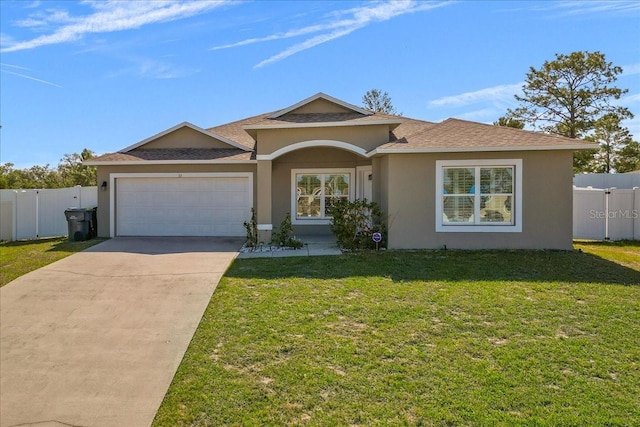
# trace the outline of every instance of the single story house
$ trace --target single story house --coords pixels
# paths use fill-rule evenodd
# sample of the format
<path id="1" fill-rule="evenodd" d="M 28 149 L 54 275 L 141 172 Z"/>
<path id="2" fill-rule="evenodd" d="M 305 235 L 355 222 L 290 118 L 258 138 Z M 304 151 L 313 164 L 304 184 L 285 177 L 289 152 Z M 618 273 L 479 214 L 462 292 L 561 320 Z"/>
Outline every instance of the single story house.
<path id="1" fill-rule="evenodd" d="M 329 207 L 338 199 L 364 198 L 378 202 L 387 221 L 389 249 L 440 248 L 513 248 L 570 249 L 572 245 L 572 155 L 575 150 L 593 148 L 591 143 L 547 134 L 453 119 L 435 123 L 371 111 L 319 93 L 286 108 L 206 129 L 184 122 L 115 153 L 105 154 L 84 163 L 98 168 L 98 235 L 103 236 L 245 236 L 243 222 L 249 220 L 254 207 L 261 241 L 268 242 L 273 230 L 289 212 L 296 235 L 329 234 Z"/>

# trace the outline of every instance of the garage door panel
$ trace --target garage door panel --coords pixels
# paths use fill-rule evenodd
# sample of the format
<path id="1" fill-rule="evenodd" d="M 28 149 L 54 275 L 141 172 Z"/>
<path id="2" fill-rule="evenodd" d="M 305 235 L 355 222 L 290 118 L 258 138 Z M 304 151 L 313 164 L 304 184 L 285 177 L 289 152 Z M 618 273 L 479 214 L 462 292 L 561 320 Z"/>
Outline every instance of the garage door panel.
<path id="1" fill-rule="evenodd" d="M 156 235 L 175 236 L 242 236 L 246 233 L 242 222 L 249 220 L 252 202 L 250 177 L 166 178 L 146 178 L 118 178 L 116 184 L 116 235 L 152 236 Z"/>
<path id="2" fill-rule="evenodd" d="M 227 199 L 229 206 L 243 206 L 247 203 L 246 202 L 244 195 L 236 193 L 230 193 L 227 195 Z"/>

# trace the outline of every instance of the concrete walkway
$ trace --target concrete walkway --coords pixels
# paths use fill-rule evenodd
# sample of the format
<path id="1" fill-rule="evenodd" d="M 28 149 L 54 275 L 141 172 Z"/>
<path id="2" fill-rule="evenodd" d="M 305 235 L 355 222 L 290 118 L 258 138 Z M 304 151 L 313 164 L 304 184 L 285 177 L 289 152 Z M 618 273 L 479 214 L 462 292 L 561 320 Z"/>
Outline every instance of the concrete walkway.
<path id="1" fill-rule="evenodd" d="M 0 426 L 146 426 L 150 425 L 218 282 L 245 239 L 203 238 L 115 238 L 21 277 L 0 289 Z"/>

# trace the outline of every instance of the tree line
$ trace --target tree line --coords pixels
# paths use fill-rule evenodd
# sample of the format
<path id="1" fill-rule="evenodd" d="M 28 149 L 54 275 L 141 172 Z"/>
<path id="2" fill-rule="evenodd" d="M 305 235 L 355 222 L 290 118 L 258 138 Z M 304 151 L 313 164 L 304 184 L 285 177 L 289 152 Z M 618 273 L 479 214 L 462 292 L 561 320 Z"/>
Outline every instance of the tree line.
<path id="1" fill-rule="evenodd" d="M 97 168 L 83 165 L 82 162 L 97 156 L 91 150 L 85 149 L 81 153 L 65 154 L 56 168 L 52 168 L 49 164 L 42 166 L 37 165 L 24 169 L 15 169 L 13 163 L 5 163 L 0 166 L 0 189 L 26 189 L 63 188 L 72 187 L 77 185 L 86 186 L 97 186 L 96 169 Z"/>

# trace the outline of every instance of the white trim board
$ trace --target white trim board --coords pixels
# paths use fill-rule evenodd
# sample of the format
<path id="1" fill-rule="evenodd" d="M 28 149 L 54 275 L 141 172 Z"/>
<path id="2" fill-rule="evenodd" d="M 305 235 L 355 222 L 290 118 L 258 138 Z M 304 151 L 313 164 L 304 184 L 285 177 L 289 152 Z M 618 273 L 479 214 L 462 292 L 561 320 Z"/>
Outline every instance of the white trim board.
<path id="1" fill-rule="evenodd" d="M 307 98 L 281 110 L 280 109 L 266 118 L 274 119 L 279 117 L 287 113 L 295 110 L 318 99 L 323 99 L 330 102 L 338 105 L 358 113 L 365 115 L 372 115 L 373 112 L 346 102 L 323 93 L 320 92 Z"/>
<path id="2" fill-rule="evenodd" d="M 142 146 L 156 139 L 160 138 L 181 128 L 186 127 L 227 144 L 233 147 L 238 148 L 244 151 L 251 151 L 253 150 L 234 141 L 210 131 L 204 129 L 185 121 L 181 123 L 143 140 L 137 143 L 118 151 L 121 153 L 125 153 L 134 149 Z"/>
<path id="3" fill-rule="evenodd" d="M 295 225 L 329 225 L 331 222 L 331 218 L 321 218 L 297 219 L 297 187 L 296 174 L 307 174 L 311 175 L 316 174 L 332 174 L 348 173 L 350 177 L 349 188 L 349 201 L 353 201 L 355 197 L 356 168 L 301 168 L 299 169 L 291 169 L 291 222 Z"/>
<path id="4" fill-rule="evenodd" d="M 367 151 L 360 147 L 346 142 L 331 140 L 309 140 L 288 145 L 277 150 L 269 154 L 257 155 L 256 160 L 273 160 L 283 155 L 293 151 L 306 148 L 325 147 L 339 148 L 367 158 Z"/>
<path id="5" fill-rule="evenodd" d="M 518 233 L 522 232 L 522 228 L 523 172 L 522 159 L 479 159 L 475 160 L 436 160 L 435 197 L 435 232 L 447 233 L 449 232 L 456 233 L 462 232 L 469 233 Z M 513 189 L 514 204 L 513 209 L 515 217 L 513 225 L 442 225 L 443 199 L 442 189 L 443 187 L 443 171 L 444 167 L 454 167 L 456 166 L 466 167 L 499 166 L 514 166 L 514 191 Z"/>
<path id="6" fill-rule="evenodd" d="M 90 166 L 129 165 L 161 165 L 178 164 L 182 165 L 205 164 L 256 164 L 258 160 L 231 160 L 215 159 L 213 160 L 142 160 L 126 161 L 128 160 L 120 161 L 102 161 L 92 162 L 91 160 L 83 161 L 83 165 Z"/>

